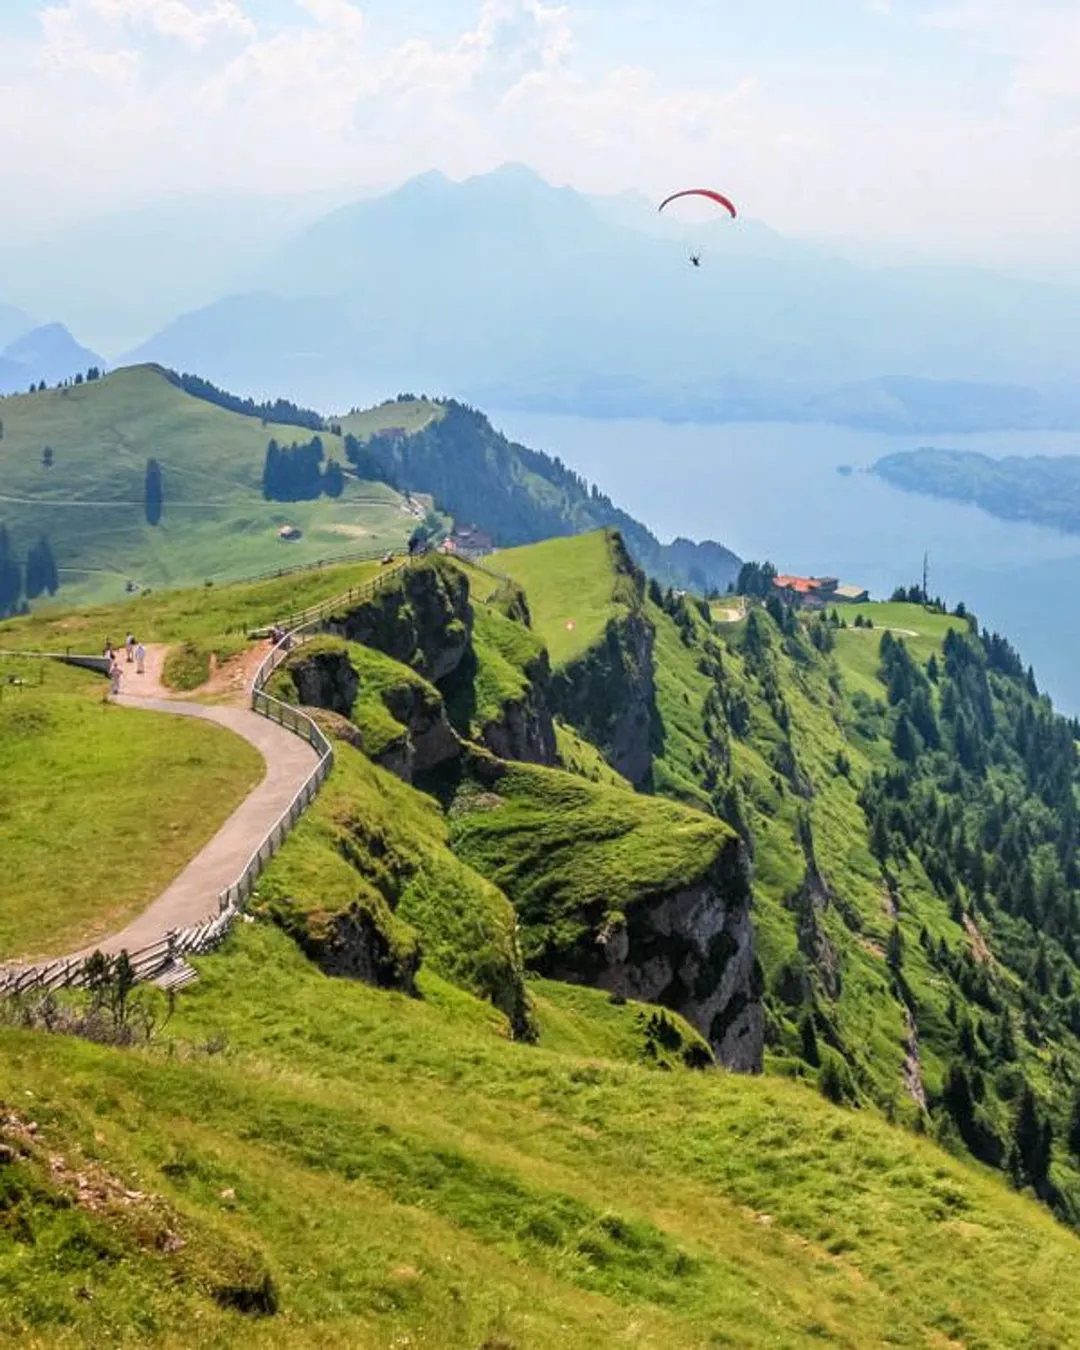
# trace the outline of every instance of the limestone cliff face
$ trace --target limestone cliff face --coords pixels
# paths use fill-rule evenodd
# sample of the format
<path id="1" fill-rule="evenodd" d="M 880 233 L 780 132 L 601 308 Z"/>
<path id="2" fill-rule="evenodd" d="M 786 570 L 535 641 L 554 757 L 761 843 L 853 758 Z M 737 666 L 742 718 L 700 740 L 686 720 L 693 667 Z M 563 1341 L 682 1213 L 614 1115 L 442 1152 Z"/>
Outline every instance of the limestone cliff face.
<path id="1" fill-rule="evenodd" d="M 741 845 L 735 840 L 697 885 L 672 893 L 648 897 L 597 931 L 589 944 L 547 964 L 546 972 L 557 978 L 593 984 L 625 997 L 668 1006 L 683 1015 L 709 1042 L 720 1064 L 741 1072 L 761 1072 L 764 1042 L 763 980 L 756 954 L 745 858 Z"/>
<path id="2" fill-rule="evenodd" d="M 652 773 L 652 736 L 655 704 L 654 651 L 654 628 L 643 612 L 632 611 L 625 616 L 609 621 L 603 642 L 555 675 L 552 690 L 555 710 L 603 752 L 609 763 L 636 787 L 649 787 Z"/>
<path id="3" fill-rule="evenodd" d="M 391 585 L 352 610 L 336 617 L 327 625 L 329 631 L 382 652 L 417 671 L 434 683 L 455 671 L 469 647 L 473 621 L 467 578 L 459 571 L 431 559 L 403 570 L 399 585 Z"/>
<path id="4" fill-rule="evenodd" d="M 459 756 L 462 747 L 448 719 L 444 704 L 416 685 L 403 684 L 384 692 L 383 701 L 389 712 L 404 727 L 401 738 L 376 758 L 382 765 L 408 782 Z"/>
<path id="5" fill-rule="evenodd" d="M 290 659 L 289 671 L 300 703 L 309 707 L 325 709 L 346 719 L 350 715 L 359 687 L 359 678 L 345 651 L 324 650 Z"/>
<path id="6" fill-rule="evenodd" d="M 551 676 L 549 660 L 546 651 L 526 668 L 525 675 L 530 685 L 523 698 L 507 701 L 499 717 L 488 722 L 483 728 L 480 738 L 483 745 L 501 759 L 555 766 L 558 757 L 551 703 Z"/>

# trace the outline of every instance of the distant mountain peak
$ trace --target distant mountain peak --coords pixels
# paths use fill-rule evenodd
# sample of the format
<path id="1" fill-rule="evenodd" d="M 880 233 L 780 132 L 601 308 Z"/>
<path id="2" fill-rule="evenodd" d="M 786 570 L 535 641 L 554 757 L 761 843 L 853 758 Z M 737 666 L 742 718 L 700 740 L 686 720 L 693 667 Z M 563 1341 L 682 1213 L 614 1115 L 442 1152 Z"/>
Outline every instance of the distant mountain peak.
<path id="1" fill-rule="evenodd" d="M 93 366 L 102 367 L 106 364 L 101 356 L 79 344 L 63 323 L 55 321 L 34 328 L 18 337 L 0 353 L 5 364 L 0 380 L 0 392 L 11 392 L 26 388 L 27 384 L 43 380 L 50 385 L 71 378 Z"/>

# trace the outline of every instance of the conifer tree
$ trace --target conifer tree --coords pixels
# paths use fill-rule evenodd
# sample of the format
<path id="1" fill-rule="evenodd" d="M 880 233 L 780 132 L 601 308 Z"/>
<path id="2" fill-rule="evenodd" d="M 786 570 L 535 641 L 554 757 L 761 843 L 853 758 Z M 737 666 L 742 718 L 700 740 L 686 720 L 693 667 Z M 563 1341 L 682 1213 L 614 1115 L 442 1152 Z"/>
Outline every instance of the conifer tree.
<path id="1" fill-rule="evenodd" d="M 154 527 L 160 522 L 163 512 L 163 502 L 164 494 L 162 469 L 156 458 L 150 458 L 147 462 L 145 480 L 145 512 L 147 523 Z"/>
<path id="2" fill-rule="evenodd" d="M 16 612 L 22 595 L 22 570 L 13 553 L 9 534 L 5 525 L 0 524 L 0 617 L 5 617 Z"/>

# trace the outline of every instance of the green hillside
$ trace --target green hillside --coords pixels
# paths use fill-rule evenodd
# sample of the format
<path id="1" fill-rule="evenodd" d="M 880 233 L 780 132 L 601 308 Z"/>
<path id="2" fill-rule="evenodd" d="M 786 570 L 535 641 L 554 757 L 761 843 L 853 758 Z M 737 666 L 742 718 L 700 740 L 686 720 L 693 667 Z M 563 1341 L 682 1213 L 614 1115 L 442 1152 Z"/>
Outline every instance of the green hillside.
<path id="1" fill-rule="evenodd" d="M 229 1344 L 528 1348 L 554 1346 L 1063 1346 L 1073 1343 L 1080 1306 L 1080 1140 L 1073 1103 L 1080 1077 L 1080 768 L 1071 724 L 1055 716 L 1009 645 L 964 616 L 897 604 L 806 617 L 773 602 L 716 625 L 706 603 L 648 582 L 616 534 L 601 532 L 507 552 L 498 560 L 511 581 L 434 556 L 401 570 L 376 594 L 347 596 L 352 569 L 142 598 L 129 609 L 34 617 L 4 624 L 0 645 L 60 646 L 138 608 L 161 641 L 245 644 L 245 627 L 317 598 L 339 597 L 329 632 L 292 654 L 273 680 L 276 694 L 308 708 L 335 741 L 336 763 L 324 790 L 260 879 L 250 915 L 171 1010 L 156 993 L 138 993 L 134 1035 L 105 990 L 94 1024 L 104 1045 L 50 1033 L 90 996 L 0 1007 L 0 1336 L 15 1344 L 189 1344 Z"/>
<path id="2" fill-rule="evenodd" d="M 263 776 L 266 767 L 257 751 L 239 737 L 206 723 L 102 705 L 103 679 L 55 664 L 0 657 L 0 743 L 3 747 L 5 789 L 0 805 L 0 855 L 4 863 L 0 890 L 0 960 L 71 951 L 120 928 L 147 907 L 206 842 Z"/>
<path id="3" fill-rule="evenodd" d="M 265 501 L 260 482 L 269 439 L 288 445 L 312 434 L 296 426 L 267 424 L 183 392 L 155 366 L 124 368 L 95 382 L 0 399 L 0 523 L 6 523 L 19 558 L 44 534 L 50 541 L 59 569 L 63 600 L 71 604 L 117 598 L 130 580 L 140 588 L 197 584 L 209 577 L 224 580 L 352 551 L 402 546 L 415 523 L 389 487 L 348 478 L 341 498 L 301 502 Z M 148 525 L 144 509 L 146 461 L 152 457 L 161 464 L 164 478 L 164 514 L 158 526 Z M 344 461 L 341 439 L 325 431 L 327 454 Z M 284 543 L 277 532 L 286 523 L 302 529 L 302 539 Z M 51 450 L 51 467 L 44 460 L 46 448 Z"/>
<path id="4" fill-rule="evenodd" d="M 23 1159 L 0 1167 L 0 1340 L 13 1345 L 402 1346 L 528 1350 L 625 1345 L 651 1350 L 784 1345 L 1058 1347 L 1073 1343 L 1080 1307 L 1079 1242 L 1037 1207 L 988 1176 L 869 1112 L 841 1110 L 798 1083 L 650 1068 L 640 1057 L 642 1010 L 581 990 L 569 1001 L 558 986 L 534 985 L 540 1045 L 510 1044 L 489 1008 L 428 974 L 414 999 L 319 975 L 286 938 L 263 927 L 242 930 L 223 953 L 205 961 L 158 1048 L 123 1051 L 25 1031 L 0 1031 L 4 1145 Z"/>
<path id="5" fill-rule="evenodd" d="M 663 545 L 653 533 L 556 457 L 510 441 L 480 412 L 452 400 L 434 402 L 405 398 L 345 421 L 345 453 L 361 478 L 382 480 L 400 489 L 432 493 L 439 507 L 463 524 L 476 524 L 488 532 L 499 547 L 510 547 L 607 528 L 618 529 L 638 564 L 666 583 L 703 590 L 725 590 L 738 574 L 739 559 L 717 541 L 695 542 L 681 538 Z"/>

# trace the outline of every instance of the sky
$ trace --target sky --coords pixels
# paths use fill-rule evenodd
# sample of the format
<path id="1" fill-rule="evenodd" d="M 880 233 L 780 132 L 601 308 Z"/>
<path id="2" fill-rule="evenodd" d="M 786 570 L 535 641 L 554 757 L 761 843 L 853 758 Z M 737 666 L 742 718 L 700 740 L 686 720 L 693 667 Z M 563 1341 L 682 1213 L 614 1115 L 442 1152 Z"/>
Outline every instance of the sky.
<path id="1" fill-rule="evenodd" d="M 527 163 L 551 181 L 596 193 L 637 189 L 654 196 L 690 182 L 719 186 L 739 201 L 745 213 L 791 236 L 858 241 L 887 251 L 989 264 L 1080 265 L 1080 0 L 656 0 L 50 0 L 2 0 L 0 13 L 0 177 L 10 209 L 0 230 L 34 232 L 179 195 L 331 192 L 339 198 L 388 187 L 431 167 L 462 178 L 511 160 Z"/>

